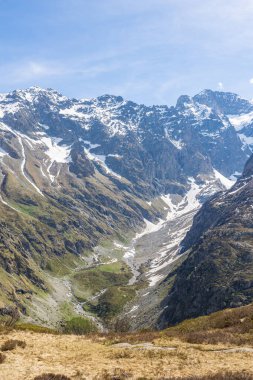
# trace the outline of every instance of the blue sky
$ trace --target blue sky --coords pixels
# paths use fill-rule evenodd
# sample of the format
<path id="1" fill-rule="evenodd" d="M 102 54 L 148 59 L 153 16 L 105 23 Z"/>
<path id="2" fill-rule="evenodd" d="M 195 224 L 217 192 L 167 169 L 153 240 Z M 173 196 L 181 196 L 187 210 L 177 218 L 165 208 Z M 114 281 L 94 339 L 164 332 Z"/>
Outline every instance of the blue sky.
<path id="1" fill-rule="evenodd" d="M 6 92 L 18 88 L 24 88 L 34 85 L 54 88 L 71 97 L 92 97 L 107 93 L 118 95 L 144 104 L 174 104 L 178 96 L 182 94 L 192 95 L 206 88 L 236 92 L 245 97 L 253 99 L 253 0 L 83 0 L 0 0 L 0 92 Z"/>

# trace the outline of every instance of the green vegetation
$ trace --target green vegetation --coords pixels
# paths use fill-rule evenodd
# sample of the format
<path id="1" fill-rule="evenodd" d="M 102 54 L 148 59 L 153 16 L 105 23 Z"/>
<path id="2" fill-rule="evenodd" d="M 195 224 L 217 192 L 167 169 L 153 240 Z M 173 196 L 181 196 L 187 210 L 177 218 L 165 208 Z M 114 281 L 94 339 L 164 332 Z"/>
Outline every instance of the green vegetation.
<path id="1" fill-rule="evenodd" d="M 201 330 L 220 329 L 237 329 L 238 332 L 244 333 L 253 331 L 253 304 L 233 309 L 227 309 L 213 313 L 207 316 L 204 316 L 193 319 L 186 320 L 177 325 L 164 331 L 176 331 L 180 333 L 196 332 Z"/>
<path id="2" fill-rule="evenodd" d="M 56 330 L 49 328 L 33 324 L 29 323 L 18 323 L 15 327 L 16 330 L 25 331 L 31 331 L 37 333 L 58 334 L 58 333 Z"/>
<path id="3" fill-rule="evenodd" d="M 66 323 L 63 329 L 63 332 L 67 334 L 83 335 L 97 331 L 97 329 L 94 323 L 90 320 L 86 318 L 80 317 L 76 317 L 66 322 Z"/>
<path id="4" fill-rule="evenodd" d="M 117 262 L 115 263 L 107 264 L 92 268 L 88 269 L 84 269 L 76 273 L 72 278 L 73 282 L 73 287 L 74 295 L 79 299 L 84 301 L 88 300 L 88 298 L 93 296 L 100 291 L 104 289 L 108 288 L 112 286 L 119 286 L 126 285 L 131 277 L 131 273 L 130 270 L 125 263 L 121 262 Z"/>
<path id="5" fill-rule="evenodd" d="M 249 305 L 232 309 L 227 309 L 202 317 L 187 320 L 174 326 L 161 331 L 149 330 L 136 331 L 132 333 L 126 332 L 122 329 L 116 329 L 115 332 L 111 332 L 107 334 L 105 344 L 109 345 L 122 342 L 127 342 L 133 344 L 145 342 L 153 342 L 157 340 L 164 342 L 178 340 L 192 344 L 201 345 L 217 345 L 221 344 L 230 345 L 242 345 L 253 346 L 253 304 Z M 126 321 L 121 321 L 119 322 L 123 323 Z"/>
<path id="6" fill-rule="evenodd" d="M 128 271 L 128 267 L 122 262 L 113 262 L 115 263 L 110 263 L 103 265 L 98 266 L 98 270 L 102 271 L 103 272 L 115 273 L 119 274 L 126 273 L 124 272 Z"/>
<path id="7" fill-rule="evenodd" d="M 71 279 L 72 281 L 72 289 L 75 296 L 79 301 L 84 302 L 83 307 L 84 311 L 88 312 L 94 315 L 96 315 L 105 320 L 111 319 L 121 312 L 125 304 L 135 296 L 136 290 L 135 286 L 131 287 L 127 286 L 128 282 L 132 275 L 128 266 L 123 261 L 117 261 L 115 262 L 110 262 L 107 264 L 100 265 L 85 269 L 83 269 L 75 273 Z"/>
<path id="8" fill-rule="evenodd" d="M 60 277 L 65 276 L 70 274 L 74 271 L 76 267 L 85 265 L 85 262 L 79 257 L 75 256 L 71 254 L 67 254 L 61 257 L 53 257 L 49 259 L 48 260 L 45 269 L 51 272 L 52 274 Z"/>
<path id="9" fill-rule="evenodd" d="M 60 303 L 60 307 L 61 315 L 63 320 L 67 320 L 72 317 L 75 317 L 76 315 L 76 314 L 73 309 L 73 304 L 67 300 L 65 301 Z"/>
<path id="10" fill-rule="evenodd" d="M 130 287 L 126 287 L 111 287 L 99 298 L 99 302 L 97 306 L 93 308 L 96 312 L 99 317 L 109 319 L 117 315 L 123 309 L 124 305 L 132 299 L 135 295 L 135 289 Z"/>
<path id="11" fill-rule="evenodd" d="M 204 344 L 211 344 L 226 343 L 239 345 L 244 344 L 253 345 L 253 304 L 233 309 L 228 309 L 211 314 L 208 316 L 200 317 L 193 319 L 187 320 L 175 326 L 165 330 L 161 334 L 172 337 L 177 337 L 189 343 Z"/>

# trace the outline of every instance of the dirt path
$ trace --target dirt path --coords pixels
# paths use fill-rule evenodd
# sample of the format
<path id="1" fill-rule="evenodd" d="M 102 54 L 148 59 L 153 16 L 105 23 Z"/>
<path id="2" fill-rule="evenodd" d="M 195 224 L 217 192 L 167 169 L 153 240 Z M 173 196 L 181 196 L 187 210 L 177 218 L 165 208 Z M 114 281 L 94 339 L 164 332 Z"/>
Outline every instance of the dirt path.
<path id="1" fill-rule="evenodd" d="M 253 348 L 245 347 L 237 347 L 235 348 L 224 349 L 216 350 L 213 352 L 222 353 L 235 353 L 239 352 L 248 353 L 253 353 Z"/>
<path id="2" fill-rule="evenodd" d="M 116 349 L 122 348 L 130 349 L 149 350 L 157 350 L 168 351 L 172 351 L 177 349 L 176 347 L 158 346 L 153 344 L 153 343 L 148 342 L 145 342 L 137 344 L 124 343 L 120 343 L 112 345 L 112 348 L 118 348 Z"/>

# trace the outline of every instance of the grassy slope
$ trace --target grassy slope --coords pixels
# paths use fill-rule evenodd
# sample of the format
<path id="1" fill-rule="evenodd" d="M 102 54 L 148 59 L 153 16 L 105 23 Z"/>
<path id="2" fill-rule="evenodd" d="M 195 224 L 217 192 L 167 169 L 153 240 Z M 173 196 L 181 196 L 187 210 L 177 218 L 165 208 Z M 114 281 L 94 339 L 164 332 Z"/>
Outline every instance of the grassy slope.
<path id="1" fill-rule="evenodd" d="M 253 368 L 252 363 L 253 351 L 247 352 L 244 347 L 253 346 L 253 304 L 241 308 L 225 310 L 208 316 L 186 321 L 176 326 L 160 332 L 142 332 L 131 334 L 116 334 L 102 335 L 94 334 L 83 337 L 72 335 L 56 335 L 43 331 L 39 333 L 20 330 L 5 332 L 0 335 L 0 345 L 10 339 L 18 339 L 26 342 L 27 346 L 23 349 L 19 347 L 10 352 L 6 352 L 6 359 L 0 366 L 1 373 L 4 379 L 32 380 L 37 375 L 50 372 L 64 374 L 75 380 L 94 379 L 99 380 L 124 379 L 129 378 L 146 380 L 161 379 L 178 376 L 185 379 L 189 376 L 200 376 L 214 374 L 220 372 L 225 373 L 229 371 L 241 374 L 237 379 L 249 379 L 241 375 L 246 372 L 253 376 Z M 208 337 L 210 332 L 215 332 L 216 336 L 215 341 L 211 342 L 209 338 L 200 342 L 189 342 L 190 333 Z M 129 348 L 121 347 L 114 344 L 121 342 L 132 344 Z M 228 336 L 242 338 L 237 342 L 227 339 Z M 225 352 L 229 348 L 238 348 L 233 352 Z M 153 346 L 146 346 L 147 342 L 152 342 Z M 232 379 L 232 377 L 224 377 L 223 380 Z M 113 378 L 114 373 L 121 374 Z M 142 347 L 135 345 L 142 343 Z M 237 343 L 241 344 L 239 349 Z M 124 374 L 129 374 L 128 378 Z"/>
<path id="2" fill-rule="evenodd" d="M 205 316 L 194 319 L 187 320 L 174 327 L 164 330 L 163 334 L 171 337 L 176 336 L 180 338 L 181 340 L 192 343 L 209 344 L 215 344 L 220 343 L 229 344 L 244 345 L 242 344 L 253 346 L 253 304 L 233 309 L 226 309 L 212 314 L 208 316 Z"/>
<path id="3" fill-rule="evenodd" d="M 59 178 L 64 192 L 46 189 L 44 198 L 29 188 L 15 176 L 9 173 L 6 177 L 3 187 L 4 198 L 18 213 L 0 202 L 1 223 L 0 227 L 0 266 L 1 270 L 0 283 L 0 305 L 15 304 L 29 315 L 29 311 L 31 304 L 31 298 L 41 296 L 45 299 L 47 291 L 52 296 L 52 287 L 47 275 L 70 279 L 73 285 L 74 295 L 83 300 L 101 290 L 110 286 L 109 276 L 113 286 L 125 286 L 131 275 L 126 267 L 121 270 L 122 264 L 105 267 L 100 270 L 94 269 L 75 272 L 76 268 L 87 265 L 79 256 L 87 257 L 88 262 L 93 247 L 100 239 L 102 244 L 106 236 L 111 245 L 114 238 L 120 240 L 125 231 L 129 230 L 129 224 L 137 226 L 141 224 L 142 212 L 158 216 L 161 210 L 157 208 L 152 209 L 144 202 L 131 193 L 119 192 L 116 186 L 107 178 L 98 173 L 94 176 L 81 181 L 68 173 Z M 122 253 L 113 251 L 114 257 L 122 260 Z M 109 209 L 108 217 L 112 222 L 106 222 L 104 216 Z M 123 307 L 122 300 L 130 298 L 121 296 L 120 303 Z M 101 198 L 107 207 L 101 207 Z M 120 204 L 120 212 L 117 211 Z"/>

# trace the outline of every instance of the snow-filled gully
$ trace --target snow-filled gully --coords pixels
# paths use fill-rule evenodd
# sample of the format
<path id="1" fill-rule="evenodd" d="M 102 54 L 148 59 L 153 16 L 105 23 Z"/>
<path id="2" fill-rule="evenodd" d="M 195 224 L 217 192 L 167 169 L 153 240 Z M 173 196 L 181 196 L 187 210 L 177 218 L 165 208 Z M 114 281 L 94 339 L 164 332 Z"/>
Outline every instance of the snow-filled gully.
<path id="1" fill-rule="evenodd" d="M 22 160 L 21 165 L 21 171 L 26 180 L 33 186 L 38 193 L 44 197 L 44 195 L 38 187 L 29 179 L 25 173 L 25 170 L 26 158 L 24 146 L 22 140 L 22 139 L 19 135 L 17 136 L 21 147 Z"/>
<path id="2" fill-rule="evenodd" d="M 139 269 L 141 264 L 148 264 L 148 270 L 145 275 L 150 287 L 156 286 L 159 282 L 165 278 L 168 272 L 168 268 L 179 258 L 180 244 L 191 226 L 193 218 L 201 205 L 198 198 L 201 192 L 209 188 L 211 183 L 220 182 L 224 187 L 228 188 L 232 186 L 234 182 L 229 180 L 218 172 L 214 170 L 212 179 L 203 184 L 198 184 L 191 176 L 188 180 L 190 188 L 184 197 L 180 200 L 175 200 L 171 194 L 164 195 L 160 198 L 164 203 L 168 211 L 165 219 L 161 219 L 155 224 L 145 220 L 146 226 L 141 233 L 137 233 L 131 243 L 128 247 L 120 246 L 124 251 L 124 259 L 131 268 L 133 272 L 133 277 L 129 280 L 129 285 L 135 284 L 140 274 Z"/>
<path id="3" fill-rule="evenodd" d="M 20 145 L 21 149 L 21 153 L 22 157 L 21 166 L 20 165 L 21 172 L 24 177 L 33 187 L 40 195 L 44 197 L 44 195 L 41 191 L 28 177 L 25 173 L 25 170 L 26 158 L 24 145 L 22 139 L 23 137 L 32 150 L 34 149 L 34 145 L 33 147 L 32 142 L 34 143 L 38 143 L 37 141 L 33 140 L 27 136 L 24 135 L 15 131 L 3 123 L 1 123 L 1 127 L 2 129 L 10 132 L 16 136 Z"/>

